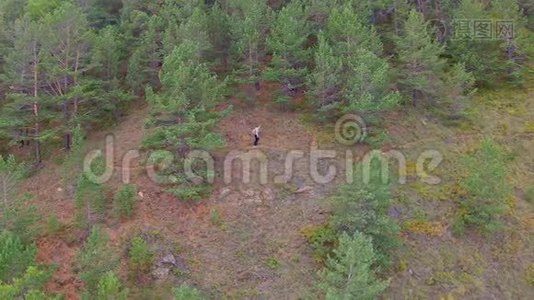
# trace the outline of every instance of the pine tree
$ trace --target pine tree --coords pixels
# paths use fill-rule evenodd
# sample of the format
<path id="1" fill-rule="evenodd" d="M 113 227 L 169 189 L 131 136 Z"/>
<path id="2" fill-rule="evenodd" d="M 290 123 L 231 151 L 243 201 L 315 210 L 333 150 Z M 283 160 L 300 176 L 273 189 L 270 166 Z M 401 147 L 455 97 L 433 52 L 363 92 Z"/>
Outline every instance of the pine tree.
<path id="1" fill-rule="evenodd" d="M 98 289 L 96 295 L 96 300 L 124 300 L 128 299 L 128 293 L 129 293 L 128 289 L 123 287 L 120 281 L 117 277 L 112 271 L 108 271 L 99 281 L 98 285 Z"/>
<path id="2" fill-rule="evenodd" d="M 107 237 L 100 227 L 93 226 L 91 233 L 82 249 L 78 255 L 77 262 L 79 269 L 81 279 L 84 283 L 86 292 L 94 296 L 98 291 L 98 285 L 101 278 L 107 274 L 115 265 L 115 260 L 107 244 Z"/>
<path id="3" fill-rule="evenodd" d="M 315 53 L 315 67 L 308 78 L 308 85 L 310 88 L 309 94 L 315 102 L 319 111 L 325 113 L 335 109 L 339 108 L 340 102 L 338 101 L 342 98 L 343 82 L 342 78 L 343 66 L 343 62 L 342 58 L 336 55 L 333 48 L 328 43 L 325 37 L 324 33 L 320 32 L 318 36 L 318 44 Z"/>
<path id="4" fill-rule="evenodd" d="M 345 100 L 345 104 L 341 108 L 342 113 L 354 113 L 356 112 L 368 114 L 393 108 L 400 102 L 400 94 L 396 91 L 391 91 L 391 71 L 388 62 L 371 51 L 365 49 L 359 48 L 347 60 L 347 82 L 343 91 L 343 96 Z"/>
<path id="5" fill-rule="evenodd" d="M 24 164 L 20 164 L 16 162 L 15 158 L 12 154 L 4 159 L 0 154 L 0 192 L 2 203 L 3 209 L 7 208 L 16 196 L 18 182 L 22 179 L 25 173 L 25 168 Z"/>
<path id="6" fill-rule="evenodd" d="M 328 258 L 326 263 L 327 269 L 321 273 L 324 282 L 320 285 L 325 292 L 325 299 L 375 299 L 380 293 L 386 289 L 388 285 L 388 281 L 384 281 L 377 278 L 375 269 L 376 255 L 373 249 L 372 239 L 359 232 L 356 232 L 351 236 L 346 233 L 342 233 L 339 237 L 338 242 L 338 246 L 334 251 L 334 256 Z"/>
<path id="7" fill-rule="evenodd" d="M 166 55 L 170 54 L 175 47 L 186 40 L 193 41 L 197 44 L 199 48 L 198 50 L 203 61 L 205 61 L 212 49 L 208 33 L 208 16 L 205 12 L 202 7 L 196 7 L 190 17 L 188 18 L 176 28 L 170 27 L 165 30 L 163 41 L 163 53 Z"/>
<path id="8" fill-rule="evenodd" d="M 12 282 L 13 279 L 23 275 L 28 267 L 35 264 L 36 254 L 36 247 L 33 245 L 24 245 L 20 238 L 11 232 L 3 230 L 0 234 L 0 282 L 4 282 L 7 283 Z"/>
<path id="9" fill-rule="evenodd" d="M 208 23 L 208 33 L 213 49 L 209 61 L 215 61 L 220 60 L 225 71 L 229 69 L 231 50 L 234 42 L 232 39 L 230 17 L 221 7 L 217 1 L 211 8 L 209 12 Z"/>
<path id="10" fill-rule="evenodd" d="M 132 90 L 138 93 L 143 90 L 146 84 L 156 86 L 157 80 L 157 76 L 161 62 L 159 47 L 158 45 L 161 41 L 159 29 L 161 20 L 158 16 L 150 16 L 147 21 L 147 29 L 143 31 L 139 39 L 139 44 L 134 46 L 134 49 L 128 61 L 128 70 L 126 78 L 126 81 Z"/>
<path id="11" fill-rule="evenodd" d="M 330 223 L 332 229 L 339 233 L 345 232 L 350 233 L 357 231 L 372 238 L 376 257 L 376 263 L 382 266 L 387 266 L 390 262 L 391 251 L 397 247 L 399 243 L 398 235 L 399 229 L 398 225 L 389 217 L 389 210 L 391 203 L 390 186 L 381 182 L 379 169 L 373 168 L 370 175 L 371 180 L 367 183 L 363 182 L 362 178 L 356 178 L 354 183 L 342 185 L 332 198 L 333 204 L 333 211 Z M 375 167 L 376 161 L 372 161 L 371 167 Z"/>
<path id="12" fill-rule="evenodd" d="M 476 80 L 478 85 L 492 85 L 501 75 L 509 65 L 507 61 L 502 59 L 501 45 L 503 44 L 503 40 L 487 39 L 478 39 L 473 36 L 474 32 L 470 36 L 462 37 L 458 29 L 447 47 L 453 60 L 463 64 L 468 72 L 472 73 Z M 474 0 L 462 0 L 459 6 L 453 12 L 453 19 L 458 20 L 457 22 L 471 22 L 468 26 L 474 26 L 474 20 L 487 20 L 491 18 L 481 2 Z"/>
<path id="13" fill-rule="evenodd" d="M 311 28 L 306 18 L 304 3 L 300 0 L 293 0 L 280 10 L 272 26 L 270 35 L 267 40 L 267 48 L 272 54 L 272 59 L 265 75 L 269 79 L 277 81 L 283 85 L 282 93 L 282 98 L 288 96 L 303 84 L 307 71 L 306 67 L 308 63 L 310 51 L 305 47 L 311 32 Z"/>
<path id="14" fill-rule="evenodd" d="M 506 78 L 516 84 L 522 84 L 523 80 L 526 62 L 527 62 L 528 50 L 532 43 L 529 37 L 529 32 L 527 28 L 528 21 L 525 15 L 528 16 L 527 12 L 524 15 L 521 8 L 517 0 L 504 0 L 502 1 L 492 1 L 490 13 L 491 11 L 492 16 L 496 16 L 501 20 L 513 21 L 513 32 L 511 36 L 503 37 L 499 37 L 501 41 L 500 47 L 502 64 L 506 65 Z"/>
<path id="15" fill-rule="evenodd" d="M 108 81 L 114 78 L 121 78 L 120 73 L 120 65 L 124 56 L 124 40 L 118 26 L 110 25 L 100 30 L 95 36 L 94 41 L 94 47 L 92 51 L 92 63 L 97 69 L 101 79 Z"/>
<path id="16" fill-rule="evenodd" d="M 438 101 L 442 95 L 443 89 L 443 82 L 445 62 L 440 56 L 444 49 L 435 41 L 433 40 L 428 31 L 428 23 L 424 21 L 423 16 L 414 10 L 411 10 L 404 25 L 404 33 L 395 40 L 398 54 L 399 70 L 399 82 L 402 90 L 408 99 L 412 98 L 415 105 L 422 101 L 426 104 Z"/>
<path id="17" fill-rule="evenodd" d="M 171 54 L 165 58 L 160 77 L 162 88 L 158 94 L 154 93 L 150 87 L 146 91 L 147 99 L 152 105 L 153 115 L 148 124 L 156 127 L 155 132 L 143 141 L 146 148 L 171 149 L 177 153 L 177 159 L 181 162 L 189 151 L 197 149 L 210 150 L 222 146 L 224 142 L 223 137 L 212 131 L 218 120 L 229 111 L 219 112 L 213 112 L 213 107 L 224 98 L 225 82 L 219 82 L 216 76 L 211 72 L 206 64 L 200 62 L 202 55 L 196 42 L 186 40 L 175 48 Z M 171 188 L 167 190 L 182 198 L 200 199 L 207 191 L 207 186 L 202 186 L 179 174 L 179 170 L 168 170 L 172 174 L 174 183 L 178 185 L 178 188 Z"/>
<path id="18" fill-rule="evenodd" d="M 244 0 L 230 0 L 229 4 L 232 10 L 231 19 L 231 30 L 235 43 L 235 49 L 242 66 L 241 70 L 245 77 L 244 80 L 248 82 L 254 82 L 258 90 L 259 84 L 260 66 L 261 60 L 265 54 L 265 41 L 269 27 L 269 23 L 271 20 L 272 12 L 265 0 L 252 1 Z"/>
<path id="19" fill-rule="evenodd" d="M 74 197 L 76 212 L 75 218 L 76 222 L 79 227 L 86 227 L 90 225 L 94 222 L 97 222 L 103 220 L 106 208 L 106 200 L 102 184 L 94 182 L 84 171 L 79 176 L 75 188 Z M 100 156 L 95 159 L 90 167 L 94 174 L 102 174 L 104 171 L 104 160 L 102 156 Z"/>
<path id="20" fill-rule="evenodd" d="M 61 110 L 63 121 L 60 129 L 63 133 L 64 137 L 64 145 L 65 149 L 70 150 L 72 136 L 71 129 L 76 126 L 81 104 L 84 102 L 83 96 L 78 93 L 70 93 L 81 84 L 80 78 L 83 71 L 87 71 L 89 63 L 89 42 L 91 39 L 89 25 L 85 15 L 79 6 L 69 2 L 66 2 L 56 8 L 50 13 L 44 15 L 42 21 L 48 29 L 47 34 L 43 39 L 43 45 L 46 56 L 45 64 L 43 66 L 47 76 L 46 82 L 48 87 L 47 91 L 53 96 L 53 100 Z"/>
<path id="21" fill-rule="evenodd" d="M 328 19 L 325 31 L 325 34 L 338 55 L 345 57 L 355 56 L 358 49 L 365 49 L 372 52 L 377 55 L 381 55 L 382 51 L 382 44 L 378 35 L 372 26 L 368 25 L 368 21 L 358 14 L 358 12 L 349 4 L 342 6 L 333 8 Z"/>
<path id="22" fill-rule="evenodd" d="M 474 153 L 461 158 L 467 174 L 466 178 L 462 180 L 462 186 L 467 193 L 465 199 L 460 199 L 459 204 L 461 208 L 461 214 L 455 224 L 455 230 L 460 233 L 465 225 L 473 225 L 481 229 L 486 232 L 492 232 L 502 227 L 501 219 L 507 208 L 507 200 L 511 196 L 512 188 L 506 178 L 508 172 L 506 162 L 504 150 L 500 146 L 490 139 L 486 139 L 481 142 L 480 148 Z"/>

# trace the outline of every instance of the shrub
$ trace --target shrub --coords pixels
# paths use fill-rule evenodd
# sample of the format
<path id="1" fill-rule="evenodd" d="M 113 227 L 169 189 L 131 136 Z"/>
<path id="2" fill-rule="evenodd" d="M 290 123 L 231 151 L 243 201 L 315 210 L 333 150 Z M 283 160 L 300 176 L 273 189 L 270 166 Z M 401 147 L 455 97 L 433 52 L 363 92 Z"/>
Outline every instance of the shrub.
<path id="1" fill-rule="evenodd" d="M 499 229 L 502 225 L 500 220 L 507 208 L 506 200 L 510 197 L 512 191 L 511 187 L 506 178 L 507 172 L 505 154 L 502 148 L 489 138 L 481 142 L 480 148 L 475 153 L 463 157 L 463 161 L 467 175 L 461 182 L 462 187 L 468 194 L 464 197 L 459 199 L 460 212 L 458 217 L 455 222 L 456 233 L 461 233 L 464 225 L 472 225 L 481 229 L 486 232 L 491 232 Z"/>
<path id="2" fill-rule="evenodd" d="M 271 269 L 278 269 L 280 266 L 281 265 L 278 259 L 274 257 L 269 257 L 266 262 L 267 266 Z"/>
<path id="3" fill-rule="evenodd" d="M 202 298 L 199 291 L 195 288 L 191 287 L 184 283 L 177 288 L 173 288 L 174 295 L 174 299 L 177 300 L 198 300 L 202 299 Z"/>
<path id="4" fill-rule="evenodd" d="M 333 209 L 331 223 L 332 228 L 338 233 L 343 232 L 351 233 L 357 231 L 370 236 L 373 240 L 377 256 L 381 265 L 388 265 L 390 261 L 389 254 L 399 243 L 398 235 L 399 231 L 399 226 L 388 216 L 390 205 L 390 199 L 389 185 L 381 183 L 378 177 L 378 173 L 372 169 L 371 180 L 366 184 L 360 180 L 356 179 L 354 183 L 341 186 L 332 198 L 333 202 Z"/>
<path id="5" fill-rule="evenodd" d="M 30 203 L 31 195 L 27 195 L 16 199 L 15 199 L 9 203 L 7 207 L 4 209 L 0 218 L 0 228 L 8 230 L 19 237 L 24 242 L 29 242 L 40 231 L 40 227 L 38 223 L 39 218 L 35 206 Z"/>
<path id="6" fill-rule="evenodd" d="M 115 196 L 114 203 L 115 210 L 117 215 L 122 218 L 131 217 L 135 208 L 136 203 L 137 199 L 136 197 L 137 193 L 137 189 L 135 185 L 130 184 L 124 185 L 120 188 Z"/>
<path id="7" fill-rule="evenodd" d="M 92 294 L 97 290 L 99 281 L 108 271 L 112 270 L 115 265 L 115 260 L 107 244 L 107 237 L 98 226 L 93 226 L 91 233 L 84 246 L 81 250 L 78 257 L 78 269 L 80 272 L 80 277 L 84 284 L 87 291 Z"/>
<path id="8" fill-rule="evenodd" d="M 138 273 L 146 271 L 150 268 L 153 260 L 153 255 L 148 245 L 145 240 L 140 237 L 134 237 L 131 243 L 131 247 L 129 251 L 129 263 L 131 270 Z"/>
<path id="9" fill-rule="evenodd" d="M 123 287 L 120 281 L 112 271 L 109 271 L 101 278 L 98 284 L 98 288 L 96 300 L 126 300 L 128 297 L 128 289 L 124 288 Z"/>
<path id="10" fill-rule="evenodd" d="M 18 236 L 11 232 L 3 230 L 0 234 L 0 282 L 10 283 L 12 279 L 23 275 L 27 268 L 35 263 L 36 251 L 36 247 L 32 245 L 28 246 L 23 244 L 22 240 Z"/>
<path id="11" fill-rule="evenodd" d="M 14 278 L 11 283 L 4 283 L 0 282 L 0 299 L 26 299 L 31 300 L 44 299 L 48 299 L 44 293 L 40 290 L 49 280 L 53 272 L 49 270 L 44 270 L 34 266 L 29 266 L 19 278 Z"/>
<path id="12" fill-rule="evenodd" d="M 46 227 L 46 231 L 49 235 L 53 235 L 61 231 L 64 225 L 59 221 L 56 215 L 53 215 L 48 218 Z"/>
<path id="13" fill-rule="evenodd" d="M 387 288 L 389 282 L 378 279 L 374 268 L 377 262 L 377 256 L 373 248 L 371 238 L 367 237 L 364 234 L 357 232 L 351 237 L 345 232 L 340 235 L 338 242 L 338 246 L 334 251 L 334 255 L 328 258 L 326 265 L 326 270 L 321 272 L 322 283 L 319 285 L 326 295 L 325 299 L 375 299 L 381 292 Z"/>
<path id="14" fill-rule="evenodd" d="M 100 221 L 103 219 L 106 209 L 106 199 L 102 185 L 91 180 L 85 172 L 79 175 L 74 197 L 76 212 L 76 222 L 78 226 L 83 227 L 87 226 L 93 222 L 91 221 Z M 91 169 L 94 174 L 103 174 L 105 169 L 105 164 L 103 156 L 98 156 L 91 165 Z"/>
<path id="15" fill-rule="evenodd" d="M 337 242 L 336 234 L 329 224 L 322 225 L 303 228 L 301 232 L 307 240 L 311 245 L 314 251 L 314 258 L 319 262 L 324 261 L 332 251 Z"/>

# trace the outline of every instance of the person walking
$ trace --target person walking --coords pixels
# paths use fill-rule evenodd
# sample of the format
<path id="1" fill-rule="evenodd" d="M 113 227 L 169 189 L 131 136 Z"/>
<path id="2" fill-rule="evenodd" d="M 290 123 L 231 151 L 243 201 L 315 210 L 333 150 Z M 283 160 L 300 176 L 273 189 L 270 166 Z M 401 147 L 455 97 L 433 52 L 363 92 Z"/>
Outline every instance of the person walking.
<path id="1" fill-rule="evenodd" d="M 256 146 L 258 145 L 260 138 L 259 134 L 260 128 L 262 126 L 259 126 L 257 127 L 252 130 L 252 134 L 254 135 L 254 141 L 253 145 Z"/>

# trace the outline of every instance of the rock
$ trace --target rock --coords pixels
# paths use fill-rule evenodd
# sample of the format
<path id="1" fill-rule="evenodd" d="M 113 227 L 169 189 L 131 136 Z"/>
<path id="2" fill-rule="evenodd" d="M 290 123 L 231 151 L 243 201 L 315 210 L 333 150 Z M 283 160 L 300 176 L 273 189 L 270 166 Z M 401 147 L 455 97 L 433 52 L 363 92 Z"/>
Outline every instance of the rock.
<path id="1" fill-rule="evenodd" d="M 231 193 L 231 189 L 229 188 L 223 188 L 220 193 L 219 196 L 219 200 L 221 200 L 225 198 L 225 197 Z"/>
<path id="2" fill-rule="evenodd" d="M 140 198 L 144 198 L 144 196 L 143 192 L 139 191 L 138 194 Z"/>
<path id="3" fill-rule="evenodd" d="M 313 190 L 313 187 L 309 186 L 305 186 L 300 188 L 294 193 L 303 193 L 308 192 Z"/>
<path id="4" fill-rule="evenodd" d="M 265 188 L 262 192 L 262 198 L 266 201 L 270 201 L 274 200 L 275 197 L 273 191 L 269 188 Z"/>
<path id="5" fill-rule="evenodd" d="M 163 264 L 169 264 L 174 266 L 175 264 L 176 266 L 176 260 L 174 256 L 175 255 L 169 254 L 162 258 L 160 263 Z"/>
<path id="6" fill-rule="evenodd" d="M 152 271 L 152 276 L 157 279 L 164 279 L 169 275 L 170 269 L 171 268 L 165 267 L 159 267 Z"/>
<path id="7" fill-rule="evenodd" d="M 253 197 L 255 194 L 254 190 L 250 189 L 243 191 L 243 194 L 248 197 Z"/>

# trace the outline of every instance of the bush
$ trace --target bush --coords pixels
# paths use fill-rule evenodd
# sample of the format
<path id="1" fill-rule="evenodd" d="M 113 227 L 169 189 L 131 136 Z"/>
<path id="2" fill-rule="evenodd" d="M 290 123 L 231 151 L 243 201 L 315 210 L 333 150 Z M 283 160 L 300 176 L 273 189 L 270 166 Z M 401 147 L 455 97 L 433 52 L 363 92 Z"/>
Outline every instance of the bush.
<path id="1" fill-rule="evenodd" d="M 137 189 L 135 185 L 130 184 L 124 185 L 120 188 L 115 196 L 114 203 L 115 211 L 118 217 L 124 218 L 131 217 L 135 208 L 136 203 L 137 199 L 136 197 L 137 193 Z"/>
<path id="2" fill-rule="evenodd" d="M 128 297 L 128 289 L 124 289 L 120 281 L 113 272 L 109 271 L 101 278 L 98 284 L 98 288 L 96 300 L 126 300 Z"/>
<path id="3" fill-rule="evenodd" d="M 91 294 L 96 293 L 100 279 L 109 271 L 113 269 L 115 265 L 115 260 L 107 244 L 107 237 L 98 226 L 93 226 L 91 233 L 84 246 L 81 250 L 78 257 L 78 269 L 80 273 L 80 278 L 84 283 L 86 290 Z"/>
<path id="4" fill-rule="evenodd" d="M 106 199 L 102 185 L 94 182 L 84 173 L 79 176 L 74 197 L 76 212 L 76 222 L 78 226 L 83 227 L 90 225 L 94 221 L 101 221 L 104 217 L 106 210 Z M 105 169 L 105 164 L 103 156 L 99 156 L 92 162 L 91 169 L 94 174 L 103 174 Z"/>
<path id="5" fill-rule="evenodd" d="M 177 288 L 173 288 L 174 295 L 174 299 L 177 300 L 198 300 L 202 299 L 202 298 L 199 291 L 195 288 L 191 287 L 184 283 Z"/>
<path id="6" fill-rule="evenodd" d="M 344 232 L 340 236 L 338 242 L 339 246 L 334 251 L 334 255 L 328 258 L 326 263 L 327 267 L 321 274 L 322 281 L 320 286 L 326 295 L 325 299 L 375 299 L 381 292 L 387 288 L 388 282 L 376 278 L 376 272 L 374 269 L 377 262 L 377 256 L 374 251 L 371 239 L 363 234 L 358 232 L 351 236 Z"/>
<path id="7" fill-rule="evenodd" d="M 153 255 L 148 245 L 145 240 L 140 237 L 134 237 L 131 243 L 131 247 L 129 251 L 129 265 L 131 270 L 137 273 L 145 272 L 145 271 L 149 270 L 152 264 Z"/>
<path id="8" fill-rule="evenodd" d="M 36 253 L 36 247 L 33 245 L 28 246 L 23 244 L 23 243 L 19 237 L 13 233 L 4 230 L 0 234 L 0 282 L 4 282 L 8 283 L 12 281 L 12 279 L 23 275 L 27 268 L 35 263 Z"/>
<path id="9" fill-rule="evenodd" d="M 333 250 L 337 242 L 337 238 L 336 234 L 329 224 L 319 225 L 320 226 L 306 227 L 301 231 L 307 240 L 311 245 L 314 251 L 314 258 L 319 262 L 324 261 Z"/>
<path id="10" fill-rule="evenodd" d="M 56 215 L 53 215 L 48 218 L 46 227 L 46 231 L 49 235 L 53 235 L 56 234 L 63 229 L 64 224 L 61 223 L 58 219 Z"/>
<path id="11" fill-rule="evenodd" d="M 14 278 L 11 283 L 4 283 L 0 282 L 0 299 L 26 299 L 31 300 L 44 299 L 48 299 L 44 293 L 40 290 L 49 280 L 53 272 L 50 270 L 43 270 L 35 266 L 29 266 L 19 278 Z"/>
<path id="12" fill-rule="evenodd" d="M 342 185 L 332 198 L 333 202 L 333 210 L 330 224 L 334 230 L 339 233 L 344 232 L 352 233 L 358 231 L 371 237 L 373 241 L 378 259 L 381 265 L 388 265 L 390 261 L 389 255 L 392 250 L 399 245 L 398 232 L 399 234 L 399 226 L 389 218 L 390 199 L 389 185 L 381 183 L 378 177 L 378 173 L 371 169 L 372 171 L 370 183 L 364 184 L 361 179 L 356 179 L 353 184 Z"/>
<path id="13" fill-rule="evenodd" d="M 491 232 L 497 230 L 502 226 L 501 221 L 501 216 L 506 212 L 507 206 L 506 202 L 511 195 L 512 189 L 506 178 L 507 174 L 506 161 L 506 156 L 502 148 L 491 140 L 487 139 L 482 142 L 478 151 L 470 155 L 463 157 L 463 162 L 467 175 L 461 183 L 462 187 L 468 194 L 464 197 L 459 199 L 460 212 L 455 222 L 454 228 L 456 233 L 461 233 L 466 225 L 472 225 L 483 230 L 485 232 Z"/>
<path id="14" fill-rule="evenodd" d="M 40 232 L 40 227 L 38 223 L 39 217 L 36 209 L 34 205 L 30 203 L 31 195 L 27 195 L 16 199 L 15 199 L 9 203 L 7 207 L 4 209 L 0 218 L 0 228 L 8 230 L 19 237 L 24 242 L 28 242 L 32 240 L 32 238 Z"/>

